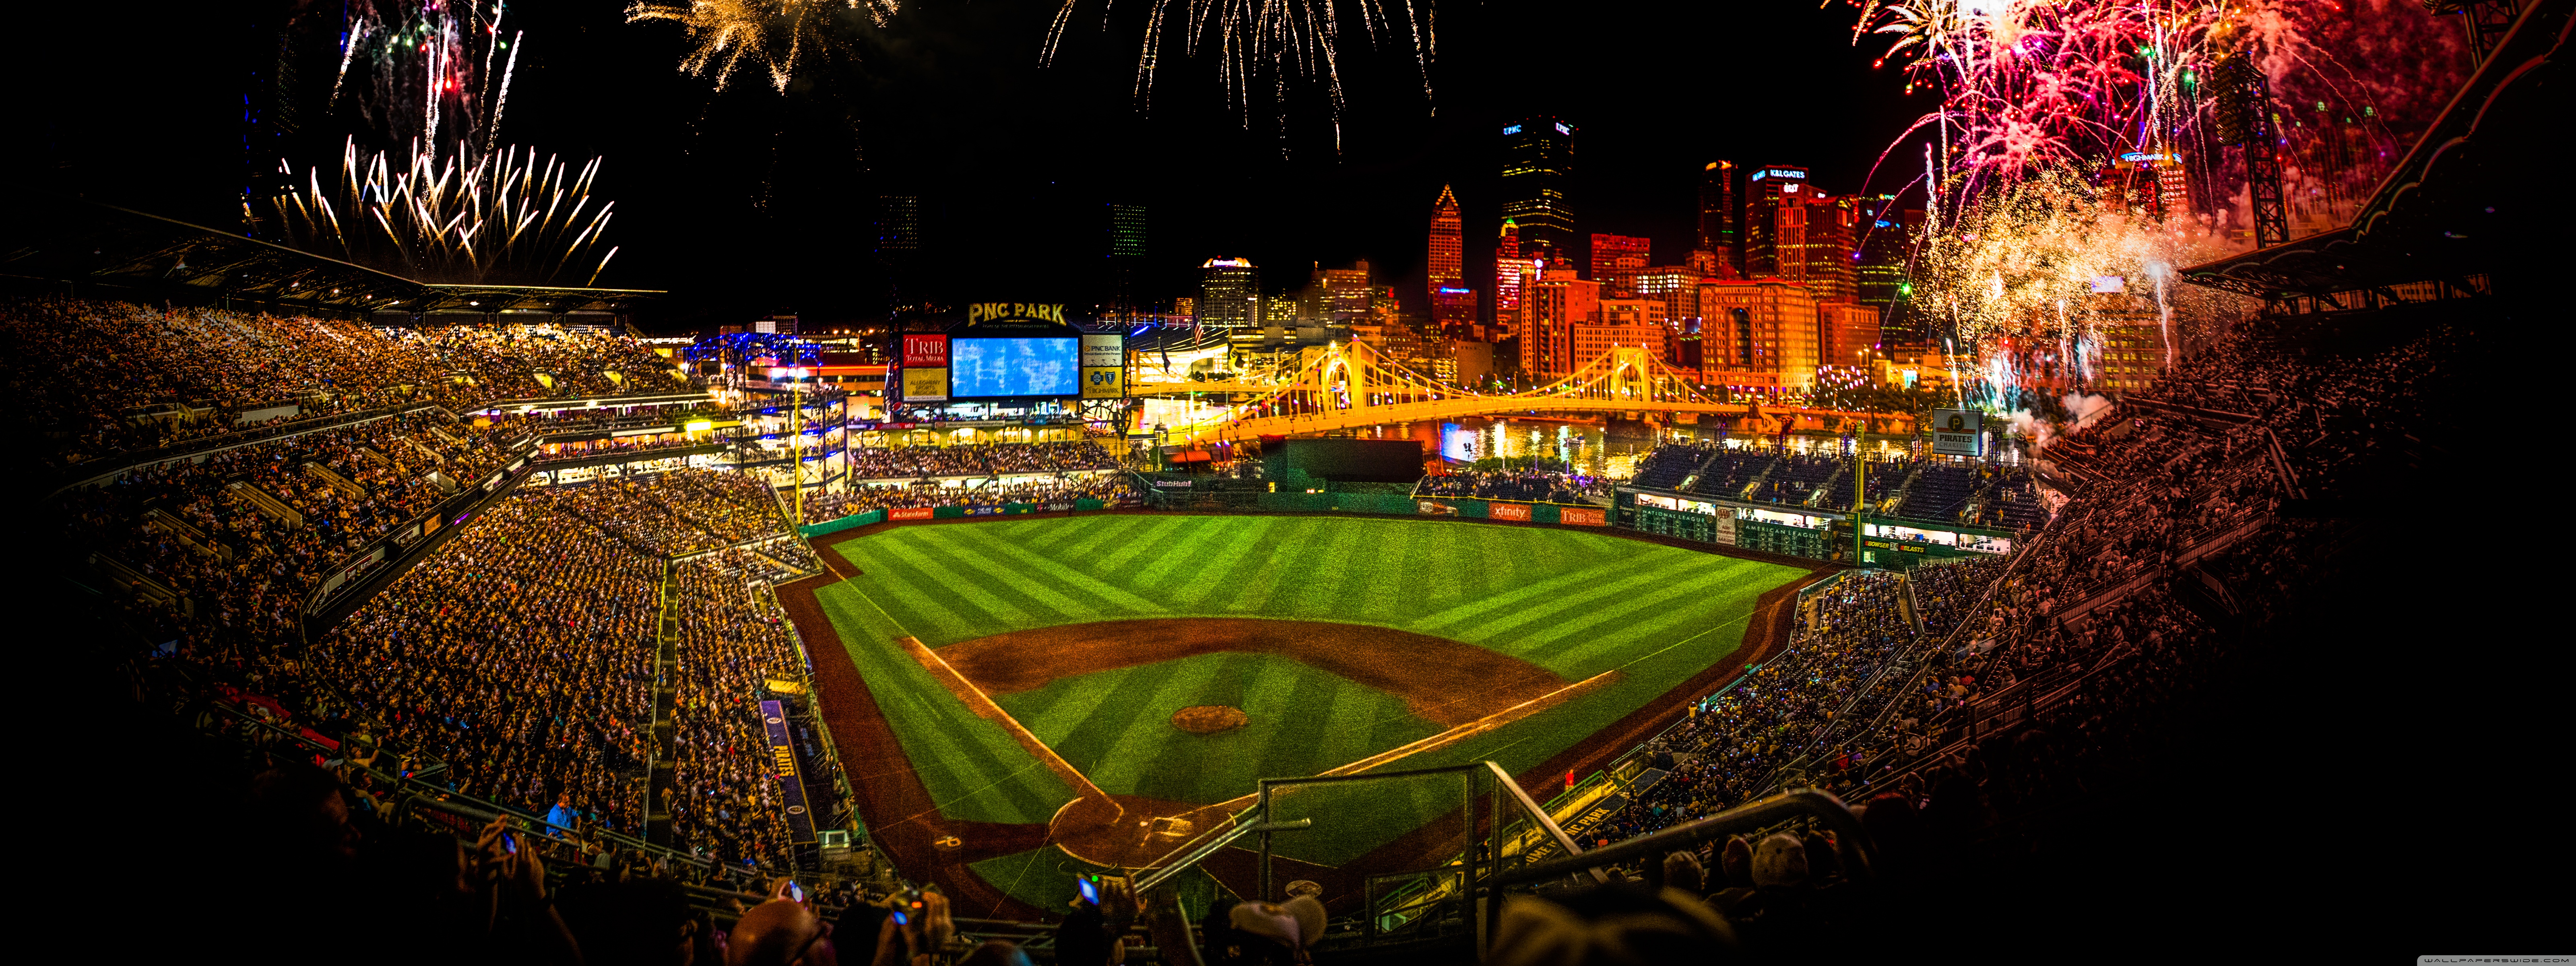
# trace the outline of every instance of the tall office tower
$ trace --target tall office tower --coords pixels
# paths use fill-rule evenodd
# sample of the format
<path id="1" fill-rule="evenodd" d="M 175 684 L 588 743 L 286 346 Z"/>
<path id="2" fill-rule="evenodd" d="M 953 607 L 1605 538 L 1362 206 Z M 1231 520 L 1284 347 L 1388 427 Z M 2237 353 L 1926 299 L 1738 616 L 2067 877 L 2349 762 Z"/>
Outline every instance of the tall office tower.
<path id="1" fill-rule="evenodd" d="M 1856 270 L 1859 259 L 1857 230 L 1859 199 L 1850 197 L 1830 197 L 1810 189 L 1803 204 L 1808 211 L 1804 232 L 1802 257 L 1806 264 L 1804 278 L 1819 302 L 1854 300 L 1856 294 Z"/>
<path id="2" fill-rule="evenodd" d="M 1216 258 L 1203 262 L 1201 291 L 1196 304 L 1198 325 L 1202 331 L 1226 332 L 1257 327 L 1263 319 L 1257 269 L 1247 258 Z"/>
<path id="3" fill-rule="evenodd" d="M 1527 285 L 1537 279 L 1537 260 L 1521 257 L 1517 224 L 1508 217 L 1504 222 L 1497 242 L 1496 255 L 1494 332 L 1497 338 L 1513 336 L 1521 331 Z"/>
<path id="4" fill-rule="evenodd" d="M 1503 217 L 1518 225 L 1520 248 L 1525 255 L 1555 260 L 1567 257 L 1574 243 L 1574 219 L 1566 196 L 1571 179 L 1573 126 L 1551 117 L 1535 117 L 1504 127 L 1504 157 L 1500 185 Z"/>
<path id="5" fill-rule="evenodd" d="M 1738 169 L 1729 160 L 1707 162 L 1699 192 L 1699 211 L 1696 249 L 1713 253 L 1733 271 L 1742 268 L 1742 247 L 1739 235 L 1739 210 L 1737 204 Z"/>
<path id="6" fill-rule="evenodd" d="M 1742 207 L 1743 244 L 1742 275 L 1748 279 L 1766 277 L 1785 278 L 1792 269 L 1785 268 L 1780 249 L 1780 232 L 1784 222 L 1783 210 L 1798 210 L 1799 195 L 1806 190 L 1806 172 L 1804 168 L 1782 165 L 1771 165 L 1749 171 L 1746 176 L 1748 187 Z M 1785 220 L 1800 235 L 1791 244 L 1803 244 L 1804 213 L 1795 214 Z"/>
<path id="7" fill-rule="evenodd" d="M 1590 236 L 1590 272 L 1594 280 L 1615 285 L 1622 272 L 1645 269 L 1649 261 L 1650 240 L 1646 238 L 1595 233 Z"/>
<path id="8" fill-rule="evenodd" d="M 1309 282 L 1299 296 L 1299 312 L 1302 319 L 1338 322 L 1367 321 L 1371 313 L 1373 293 L 1371 289 L 1369 264 L 1363 259 L 1348 268 L 1326 270 L 1317 266 L 1312 269 Z"/>
<path id="9" fill-rule="evenodd" d="M 890 318 L 900 314 L 907 307 L 923 301 L 921 218 L 921 198 L 913 195 L 883 195 L 878 198 L 876 254 L 887 286 L 887 305 Z"/>
<path id="10" fill-rule="evenodd" d="M 1428 266 L 1428 289 L 1435 293 L 1445 287 L 1459 287 L 1463 282 L 1463 241 L 1460 208 L 1450 187 L 1444 186 L 1435 206 L 1429 233 Z"/>
<path id="11" fill-rule="evenodd" d="M 1107 290 L 1103 314 L 1125 318 L 1141 309 L 1139 289 L 1147 260 L 1147 229 L 1146 210 L 1144 205 L 1112 202 L 1107 204 Z"/>
<path id="12" fill-rule="evenodd" d="M 1550 268 L 1528 288 L 1527 324 L 1520 343 L 1521 368 L 1534 378 L 1553 379 L 1568 375 L 1589 359 L 1575 359 L 1572 353 L 1575 327 L 1599 321 L 1600 283 L 1579 279 L 1573 270 Z"/>

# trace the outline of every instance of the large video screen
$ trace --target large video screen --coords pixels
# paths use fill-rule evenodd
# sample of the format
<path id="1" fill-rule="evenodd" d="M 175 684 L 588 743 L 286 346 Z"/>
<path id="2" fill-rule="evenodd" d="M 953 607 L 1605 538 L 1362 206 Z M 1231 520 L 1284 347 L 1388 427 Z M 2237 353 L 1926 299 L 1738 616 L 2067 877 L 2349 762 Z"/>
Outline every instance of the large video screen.
<path id="1" fill-rule="evenodd" d="M 953 338 L 950 357 L 952 398 L 980 398 L 1072 396 L 1080 393 L 1078 339 L 1064 337 L 1042 338 Z"/>

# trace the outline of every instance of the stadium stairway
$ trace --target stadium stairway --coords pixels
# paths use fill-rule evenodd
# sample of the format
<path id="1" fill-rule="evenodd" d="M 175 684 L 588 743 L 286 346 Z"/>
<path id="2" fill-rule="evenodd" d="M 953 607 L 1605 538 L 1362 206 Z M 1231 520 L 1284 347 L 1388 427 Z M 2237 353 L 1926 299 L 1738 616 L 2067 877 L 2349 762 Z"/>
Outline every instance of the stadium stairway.
<path id="1" fill-rule="evenodd" d="M 666 848 L 672 843 L 672 818 L 669 808 L 676 789 L 675 709 L 677 696 L 672 674 L 676 670 L 678 633 L 677 604 L 673 591 L 673 565 L 665 560 L 659 593 L 660 603 L 655 635 L 655 679 L 652 691 L 651 757 L 648 762 L 645 841 Z"/>

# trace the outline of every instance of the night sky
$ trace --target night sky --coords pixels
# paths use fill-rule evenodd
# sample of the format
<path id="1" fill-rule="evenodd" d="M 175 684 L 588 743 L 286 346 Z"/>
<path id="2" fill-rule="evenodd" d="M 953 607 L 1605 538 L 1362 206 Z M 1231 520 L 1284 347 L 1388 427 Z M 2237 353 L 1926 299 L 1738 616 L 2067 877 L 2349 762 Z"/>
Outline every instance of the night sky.
<path id="1" fill-rule="evenodd" d="M 678 24 L 628 23 L 614 0 L 532 0 L 509 14 L 527 34 L 501 138 L 569 155 L 606 155 L 600 191 L 619 205 L 611 240 L 624 249 L 599 284 L 674 291 L 644 316 L 652 328 L 680 331 L 792 309 L 814 323 L 882 318 L 885 292 L 872 256 L 877 195 L 921 195 L 934 297 L 1085 303 L 1099 298 L 1107 201 L 1145 203 L 1151 218 L 1148 299 L 1193 294 L 1198 262 L 1220 254 L 1253 258 L 1273 289 L 1302 284 L 1308 265 L 1365 259 L 1413 305 L 1420 300 L 1428 206 L 1447 182 L 1465 204 L 1471 279 L 1490 258 L 1502 125 L 1529 113 L 1554 113 L 1579 126 L 1574 205 L 1579 231 L 1650 235 L 1658 263 L 1677 262 L 1690 248 L 1698 171 L 1711 159 L 1808 165 L 1826 191 L 1857 192 L 1877 155 L 1931 100 L 1904 97 L 1895 71 L 1870 69 L 1879 40 L 1850 46 L 1851 9 L 1800 4 L 1644 7 L 1513 2 L 1442 5 L 1429 99 L 1404 44 L 1367 45 L 1348 3 L 1342 67 L 1348 106 L 1336 151 L 1330 102 L 1315 84 L 1292 84 L 1279 106 L 1264 88 L 1250 112 L 1228 103 L 1211 58 L 1185 58 L 1171 37 L 1148 112 L 1131 95 L 1143 4 L 1079 8 L 1055 66 L 1037 65 L 1054 4 L 1037 0 L 917 0 L 881 29 L 854 15 L 839 24 L 847 55 L 808 59 L 785 95 L 748 73 L 723 92 L 675 68 L 688 45 Z M 276 6 L 267 17 L 206 5 L 146 18 L 112 4 L 69 9 L 72 35 L 119 37 L 112 57 L 49 53 L 39 97 L 13 104 L 37 148 L 9 160 L 29 183 L 238 231 L 244 81 L 295 24 L 336 23 L 339 5 Z M 389 147 L 355 110 L 307 119 L 297 165 L 332 162 L 342 138 Z M 1869 189 L 1892 190 L 1919 164 L 1919 149 L 1903 149 Z"/>

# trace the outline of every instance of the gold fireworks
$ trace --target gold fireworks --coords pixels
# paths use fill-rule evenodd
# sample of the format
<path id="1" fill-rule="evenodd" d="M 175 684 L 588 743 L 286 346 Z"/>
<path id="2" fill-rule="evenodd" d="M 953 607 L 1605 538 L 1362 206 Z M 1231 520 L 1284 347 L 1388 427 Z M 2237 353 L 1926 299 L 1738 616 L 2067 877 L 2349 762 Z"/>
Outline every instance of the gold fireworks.
<path id="1" fill-rule="evenodd" d="M 2163 219 L 2106 203 L 2078 177 L 2063 169 L 2048 169 L 2025 180 L 1995 186 L 1929 240 L 1917 265 L 1914 302 L 1921 310 L 1953 326 L 1962 345 L 1985 345 L 2004 338 L 2053 340 L 2091 338 L 2107 325 L 2134 323 L 2142 306 L 2151 305 L 2168 328 L 2175 316 L 2197 320 L 2213 313 L 2221 296 L 2173 278 L 2175 269 L 2224 254 L 2227 246 L 2198 218 L 2180 214 Z M 2107 300 L 2092 296 L 2115 290 L 2128 298 Z"/>
<path id="2" fill-rule="evenodd" d="M 1283 96 L 1288 78 L 1296 74 L 1321 78 L 1331 103 L 1337 132 L 1345 101 L 1340 75 L 1340 46 L 1346 24 L 1331 0 L 1188 0 L 1184 4 L 1155 0 L 1148 15 L 1137 66 L 1135 97 L 1148 100 L 1169 29 L 1181 30 L 1184 56 L 1196 56 L 1204 44 L 1214 46 L 1230 99 L 1248 109 L 1252 91 L 1266 84 L 1277 98 Z M 1436 29 L 1429 5 L 1418 11 L 1410 0 L 1362 0 L 1356 18 L 1368 41 L 1375 42 L 1382 33 L 1408 37 L 1426 99 L 1431 93 L 1427 67 L 1436 50 Z M 1081 0 L 1064 0 L 1049 30 L 1040 60 L 1050 64 Z M 1389 8 L 1401 9 L 1404 22 L 1399 32 Z M 1116 0 L 1109 0 L 1102 12 L 1104 24 Z"/>
<path id="3" fill-rule="evenodd" d="M 878 27 L 898 11 L 898 0 L 691 0 L 683 5 L 637 0 L 627 8 L 627 22 L 658 20 L 682 23 L 696 47 L 680 61 L 680 70 L 694 76 L 711 76 L 720 91 L 747 62 L 767 72 L 773 88 L 783 92 L 804 54 L 839 43 L 829 24 L 836 10 L 862 11 Z"/>
<path id="4" fill-rule="evenodd" d="M 568 271 L 588 271 L 583 284 L 592 284 L 618 249 L 611 245 L 593 264 L 614 206 L 591 195 L 602 160 L 595 157 L 578 169 L 553 155 L 539 160 L 532 149 L 515 147 L 477 157 L 461 146 L 456 154 L 443 157 L 417 146 L 403 160 L 381 153 L 362 155 L 351 139 L 333 184 L 322 184 L 319 169 L 307 169 L 306 188 L 268 199 L 290 246 L 393 271 L 421 281 L 549 284 Z"/>

